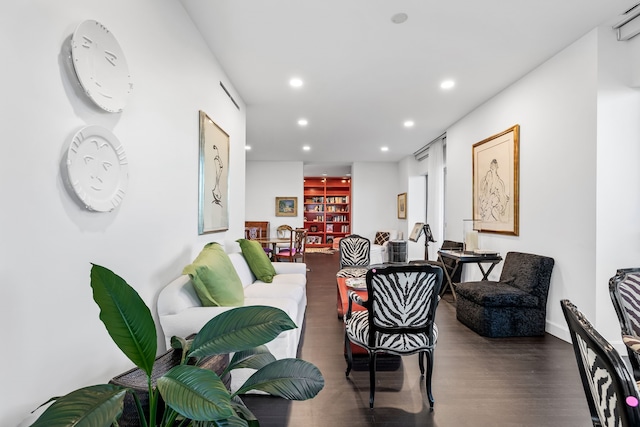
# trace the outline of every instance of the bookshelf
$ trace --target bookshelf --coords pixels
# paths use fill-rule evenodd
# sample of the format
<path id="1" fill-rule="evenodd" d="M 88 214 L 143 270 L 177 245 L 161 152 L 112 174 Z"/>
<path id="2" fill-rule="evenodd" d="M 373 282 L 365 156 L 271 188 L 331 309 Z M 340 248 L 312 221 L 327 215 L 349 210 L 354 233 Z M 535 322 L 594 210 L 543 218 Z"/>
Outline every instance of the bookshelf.
<path id="1" fill-rule="evenodd" d="M 351 234 L 351 178 L 333 177 L 304 177 L 304 227 L 307 231 L 307 244 L 311 247 L 327 247 L 332 245 L 335 238 Z"/>

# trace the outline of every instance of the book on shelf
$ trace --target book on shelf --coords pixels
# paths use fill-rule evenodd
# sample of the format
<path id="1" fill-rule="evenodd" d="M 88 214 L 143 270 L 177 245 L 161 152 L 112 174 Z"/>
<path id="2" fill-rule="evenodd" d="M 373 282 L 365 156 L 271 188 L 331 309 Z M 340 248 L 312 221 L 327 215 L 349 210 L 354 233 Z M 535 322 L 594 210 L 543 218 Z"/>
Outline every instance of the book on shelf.
<path id="1" fill-rule="evenodd" d="M 331 232 L 335 231 L 333 229 L 333 224 L 327 224 L 326 226 L 326 230 L 327 232 Z"/>

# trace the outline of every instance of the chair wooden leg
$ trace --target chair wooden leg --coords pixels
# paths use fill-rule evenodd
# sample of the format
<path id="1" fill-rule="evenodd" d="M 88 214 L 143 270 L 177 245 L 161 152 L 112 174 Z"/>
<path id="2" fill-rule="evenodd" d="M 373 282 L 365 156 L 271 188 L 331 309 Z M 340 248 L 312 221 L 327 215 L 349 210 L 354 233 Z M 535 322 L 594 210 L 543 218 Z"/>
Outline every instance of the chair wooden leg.
<path id="1" fill-rule="evenodd" d="M 376 360 L 376 354 L 373 350 L 369 354 L 369 360 L 370 382 L 370 396 L 369 403 L 371 409 L 374 405 L 375 387 L 375 382 Z"/>
<path id="2" fill-rule="evenodd" d="M 433 362 L 433 351 L 428 351 L 424 353 L 426 353 L 427 363 L 427 374 L 425 382 L 426 384 L 426 389 L 428 398 L 430 405 L 430 409 L 433 410 L 434 402 L 431 385 L 432 380 Z"/>
<path id="3" fill-rule="evenodd" d="M 345 374 L 348 377 L 352 368 L 353 361 L 353 357 L 350 342 L 347 335 L 346 330 L 345 333 L 345 337 L 344 344 L 345 346 L 347 366 Z"/>
<path id="4" fill-rule="evenodd" d="M 424 362 L 425 352 L 419 352 L 418 358 L 419 362 L 419 366 L 420 370 L 422 376 L 424 376 L 425 370 L 424 366 Z"/>

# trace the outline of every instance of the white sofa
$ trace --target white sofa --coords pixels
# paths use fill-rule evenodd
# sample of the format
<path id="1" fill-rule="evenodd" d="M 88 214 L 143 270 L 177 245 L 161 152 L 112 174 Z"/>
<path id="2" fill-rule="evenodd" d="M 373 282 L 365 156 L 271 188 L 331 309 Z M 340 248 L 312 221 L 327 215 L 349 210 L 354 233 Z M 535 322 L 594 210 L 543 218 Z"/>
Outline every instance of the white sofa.
<path id="1" fill-rule="evenodd" d="M 276 307 L 285 311 L 298 327 L 280 334 L 277 338 L 266 344 L 276 359 L 296 358 L 307 303 L 306 288 L 306 263 L 273 262 L 276 274 L 271 284 L 256 280 L 241 252 L 235 252 L 228 254 L 244 288 L 244 306 L 263 305 Z M 157 304 L 158 315 L 168 349 L 172 336 L 185 337 L 198 332 L 209 320 L 234 307 L 203 307 L 188 275 L 181 275 L 160 291 Z M 232 370 L 231 390 L 236 391 L 254 371 L 249 369 Z"/>
<path id="2" fill-rule="evenodd" d="M 389 261 L 389 255 L 388 242 L 394 240 L 401 240 L 403 236 L 402 232 L 398 230 L 380 230 L 375 233 L 381 232 L 385 232 L 389 233 L 389 240 L 381 245 L 375 243 L 375 235 L 370 239 L 371 243 L 370 256 L 370 264 L 378 264 L 385 263 Z"/>

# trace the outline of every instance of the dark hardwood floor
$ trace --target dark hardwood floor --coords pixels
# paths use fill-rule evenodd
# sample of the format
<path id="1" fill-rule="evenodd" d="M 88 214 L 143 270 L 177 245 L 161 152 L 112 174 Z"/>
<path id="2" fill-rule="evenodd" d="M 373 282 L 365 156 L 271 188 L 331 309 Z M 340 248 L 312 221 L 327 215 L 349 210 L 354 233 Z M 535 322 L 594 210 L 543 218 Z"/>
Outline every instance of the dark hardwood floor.
<path id="1" fill-rule="evenodd" d="M 438 308 L 437 317 L 439 336 L 434 358 L 433 391 L 435 402 L 434 410 L 430 412 L 416 356 L 403 357 L 399 370 L 378 372 L 374 409 L 368 407 L 369 387 L 368 369 L 353 370 L 348 379 L 344 374 L 346 365 L 343 355 L 343 331 L 341 321 L 337 319 L 335 274 L 338 268 L 338 255 L 312 253 L 307 255 L 308 273 L 308 305 L 299 357 L 317 365 L 325 379 L 325 387 L 313 400 L 292 402 L 268 396 L 250 395 L 244 397 L 245 402 L 258 418 L 262 427 L 305 427 L 336 426 L 353 427 L 376 426 L 426 426 L 449 427 L 478 426 L 553 426 L 564 427 L 592 425 L 571 345 L 550 335 L 533 338 L 490 339 L 478 336 L 455 319 L 455 306 L 450 296 L 445 295 Z"/>

